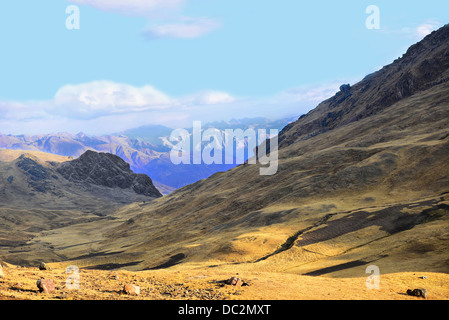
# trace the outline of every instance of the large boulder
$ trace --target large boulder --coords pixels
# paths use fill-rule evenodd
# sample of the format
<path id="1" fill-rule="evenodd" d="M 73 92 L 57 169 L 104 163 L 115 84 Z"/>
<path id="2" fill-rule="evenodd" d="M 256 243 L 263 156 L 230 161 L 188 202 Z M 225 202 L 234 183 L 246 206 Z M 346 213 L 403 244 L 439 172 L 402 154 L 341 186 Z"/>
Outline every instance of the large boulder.
<path id="1" fill-rule="evenodd" d="M 124 287 L 123 291 L 125 294 L 138 296 L 139 294 L 140 296 L 140 287 L 136 285 L 130 284 L 126 284 Z"/>
<path id="2" fill-rule="evenodd" d="M 39 279 L 36 284 L 40 292 L 43 293 L 49 294 L 54 292 L 55 290 L 55 285 L 52 279 Z"/>

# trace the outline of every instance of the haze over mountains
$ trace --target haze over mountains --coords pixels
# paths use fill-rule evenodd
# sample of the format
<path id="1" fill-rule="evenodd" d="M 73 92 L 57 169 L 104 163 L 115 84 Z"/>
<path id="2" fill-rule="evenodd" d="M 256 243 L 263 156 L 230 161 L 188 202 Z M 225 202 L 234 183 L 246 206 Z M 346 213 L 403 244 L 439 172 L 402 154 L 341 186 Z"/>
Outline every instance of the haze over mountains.
<path id="1" fill-rule="evenodd" d="M 82 133 L 77 134 L 63 133 L 30 136 L 24 135 L 19 136 L 0 134 L 0 148 L 16 150 L 31 150 L 71 157 L 78 157 L 87 150 L 111 153 L 120 157 L 130 164 L 132 170 L 138 173 L 143 173 L 152 177 L 156 186 L 164 193 L 169 193 L 176 189 L 205 178 L 219 171 L 227 171 L 236 165 L 208 165 L 204 164 L 192 166 L 188 165 L 175 165 L 171 162 L 169 153 L 171 149 L 170 135 L 173 129 L 163 126 L 151 125 L 128 130 L 120 133 L 95 137 L 86 135 Z M 276 129 L 280 131 L 291 120 L 285 119 L 273 121 L 263 118 L 252 118 L 218 122 L 204 124 L 202 129 L 214 128 L 221 130 L 238 128 L 244 130 L 251 128 Z"/>
<path id="2" fill-rule="evenodd" d="M 53 261 L 67 261 L 82 266 L 125 268 L 136 270 L 167 268 L 178 264 L 207 269 L 232 264 L 251 270 L 345 277 L 364 276 L 367 264 L 375 264 L 385 273 L 412 271 L 449 272 L 449 70 L 449 24 L 410 48 L 404 56 L 352 86 L 342 85 L 341 91 L 283 129 L 279 136 L 279 171 L 273 176 L 259 176 L 259 165 L 241 165 L 179 189 L 169 195 L 150 201 L 132 203 L 104 213 L 105 218 L 53 227 L 26 240 L 28 251 L 20 251 L 25 240 L 3 252 L 3 256 L 18 260 L 36 258 L 36 254 Z M 149 158 L 154 157 L 162 162 L 159 151 L 154 151 L 152 143 L 118 136 L 94 139 L 80 136 L 79 139 L 99 149 L 128 157 L 136 163 L 155 164 Z M 52 146 L 51 139 L 46 143 L 30 141 L 28 137 L 2 137 L 2 145 L 16 146 L 9 139 L 22 143 L 28 141 L 38 149 Z M 2 164 L 2 184 L 9 193 L 8 170 L 20 168 L 18 161 Z M 67 173 L 56 181 L 84 179 L 76 178 L 77 166 L 69 165 L 72 170 L 51 170 L 51 174 Z M 8 221 L 8 229 L 20 229 L 24 222 Z M 51 185 L 31 183 L 31 187 L 52 190 Z M 21 200 L 22 191 L 15 195 L 25 206 L 34 202 Z M 57 143 L 62 148 L 71 149 L 72 143 Z M 8 212 L 1 218 L 6 220 L 11 216 Z M 4 205 L 11 211 L 9 200 Z"/>

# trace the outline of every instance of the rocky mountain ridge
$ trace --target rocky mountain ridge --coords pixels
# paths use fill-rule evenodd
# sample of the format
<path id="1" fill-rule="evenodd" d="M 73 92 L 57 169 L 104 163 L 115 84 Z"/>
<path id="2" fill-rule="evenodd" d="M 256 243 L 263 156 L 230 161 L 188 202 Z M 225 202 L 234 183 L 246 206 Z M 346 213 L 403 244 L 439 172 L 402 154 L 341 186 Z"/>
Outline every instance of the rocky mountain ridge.
<path id="1" fill-rule="evenodd" d="M 14 160 L 0 163 L 0 256 L 21 263 L 29 263 L 41 255 L 45 256 L 52 249 L 45 243 L 34 244 L 30 242 L 43 232 L 50 231 L 67 226 L 77 226 L 81 224 L 98 221 L 113 223 L 115 211 L 127 204 L 150 202 L 162 196 L 152 183 L 151 179 L 145 175 L 132 172 L 129 165 L 117 156 L 109 154 L 88 151 L 76 160 L 60 162 L 62 158 L 54 157 L 60 161 L 43 161 L 39 158 L 41 153 L 23 154 Z M 3 154 L 8 150 L 1 150 Z M 45 158 L 51 158 L 50 154 Z"/>
<path id="2" fill-rule="evenodd" d="M 93 184 L 113 188 L 117 187 L 123 189 L 131 189 L 138 194 L 144 195 L 157 198 L 163 196 L 152 183 L 152 181 L 147 175 L 134 173 L 130 168 L 130 165 L 119 157 L 108 153 L 99 153 L 89 150 L 76 159 L 59 165 L 56 171 L 69 181 L 77 183 Z"/>

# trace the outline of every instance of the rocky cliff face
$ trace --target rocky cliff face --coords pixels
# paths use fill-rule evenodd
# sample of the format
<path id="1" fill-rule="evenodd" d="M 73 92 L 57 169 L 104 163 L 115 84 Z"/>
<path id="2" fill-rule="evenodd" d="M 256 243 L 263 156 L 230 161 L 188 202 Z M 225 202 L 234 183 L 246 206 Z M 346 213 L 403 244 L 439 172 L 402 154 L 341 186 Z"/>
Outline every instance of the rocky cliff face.
<path id="1" fill-rule="evenodd" d="M 162 197 L 161 193 L 155 188 L 151 180 L 147 175 L 134 173 L 130 168 L 130 165 L 119 157 L 108 153 L 99 153 L 92 151 L 87 151 L 77 159 L 62 164 L 57 168 L 57 172 L 61 174 L 66 179 L 74 183 L 91 184 L 113 188 L 128 189 L 132 189 L 135 193 L 152 197 Z"/>
<path id="2" fill-rule="evenodd" d="M 39 164 L 37 159 L 29 155 L 25 155 L 20 156 L 17 162 L 17 167 L 21 169 L 27 178 L 28 185 L 35 191 L 45 193 L 51 189 L 49 179 L 54 178 L 54 175 L 52 178 L 48 169 L 43 166 Z M 9 177 L 10 183 L 12 183 L 14 179 L 14 175 Z"/>

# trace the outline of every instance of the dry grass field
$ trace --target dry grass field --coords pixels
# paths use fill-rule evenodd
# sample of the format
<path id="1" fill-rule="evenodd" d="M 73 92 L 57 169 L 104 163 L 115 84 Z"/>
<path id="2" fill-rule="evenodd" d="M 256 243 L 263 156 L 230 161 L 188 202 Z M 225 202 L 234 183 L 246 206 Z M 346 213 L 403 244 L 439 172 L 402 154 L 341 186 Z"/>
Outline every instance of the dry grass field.
<path id="1" fill-rule="evenodd" d="M 225 266 L 211 269 L 209 268 L 185 266 L 168 270 L 146 271 L 135 272 L 122 270 L 110 271 L 81 268 L 79 275 L 79 289 L 69 289 L 65 283 L 70 275 L 65 273 L 65 266 L 50 263 L 51 270 L 40 270 L 36 267 L 20 267 L 9 265 L 4 266 L 5 277 L 0 280 L 0 299 L 5 300 L 261 300 L 421 300 L 425 299 L 407 295 L 407 289 L 427 288 L 427 300 L 449 300 L 449 275 L 438 273 L 410 273 L 380 274 L 379 289 L 371 289 L 366 286 L 367 275 L 362 273 L 358 277 L 348 278 L 339 278 L 304 276 L 286 273 L 247 271 L 245 266 Z M 56 290 L 51 294 L 40 293 L 36 285 L 37 279 L 53 279 Z M 224 281 L 233 276 L 241 277 L 249 286 L 238 287 L 224 284 Z M 141 288 L 140 296 L 125 295 L 123 289 L 125 284 L 134 284 Z"/>

